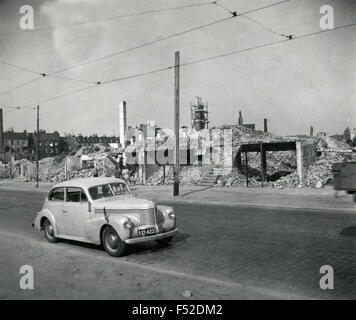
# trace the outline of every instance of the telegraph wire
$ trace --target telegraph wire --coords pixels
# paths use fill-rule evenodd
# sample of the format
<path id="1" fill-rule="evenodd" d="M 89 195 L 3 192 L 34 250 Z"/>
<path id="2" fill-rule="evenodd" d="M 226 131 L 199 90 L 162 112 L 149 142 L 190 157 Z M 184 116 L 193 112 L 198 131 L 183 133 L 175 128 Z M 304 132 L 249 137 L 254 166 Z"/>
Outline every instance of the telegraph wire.
<path id="1" fill-rule="evenodd" d="M 3 95 L 10 92 L 15 90 L 26 86 L 43 78 L 43 76 L 40 76 L 25 82 L 16 86 L 1 92 L 0 91 L 0 95 Z"/>
<path id="2" fill-rule="evenodd" d="M 250 10 L 240 13 L 237 14 L 240 15 L 245 15 L 262 10 L 272 7 L 288 2 L 293 1 L 291 0 L 286 0 L 282 1 L 270 4 L 271 5 L 268 5 L 254 9 Z"/>
<path id="3" fill-rule="evenodd" d="M 2 92 L 0 92 L 0 95 L 2 95 L 22 87 L 27 85 L 33 82 L 37 81 L 43 77 L 53 77 L 56 75 L 57 78 L 62 78 L 64 79 L 76 81 L 88 83 L 97 83 L 101 81 L 92 82 L 84 80 L 70 78 L 68 77 L 60 77 L 56 74 L 66 71 L 71 70 L 75 68 L 83 66 L 121 54 L 128 52 L 151 45 L 189 33 L 195 31 L 196 31 L 231 19 L 235 17 L 228 17 L 211 22 L 207 24 L 202 25 L 180 32 L 158 39 L 137 45 L 129 48 L 114 52 L 108 55 L 102 56 L 94 59 L 79 63 L 70 65 L 56 71 L 49 73 L 39 73 L 42 77 L 39 77 Z"/>
<path id="4" fill-rule="evenodd" d="M 20 70 L 29 72 L 35 74 L 40 75 L 42 74 L 38 72 L 28 68 L 21 66 L 10 63 L 4 61 L 0 61 L 0 64 L 10 67 Z"/>
<path id="5" fill-rule="evenodd" d="M 216 1 L 216 3 L 215 4 L 231 14 L 232 16 L 236 16 L 244 18 L 249 20 L 257 24 L 269 32 L 282 37 L 288 38 L 291 36 L 280 33 L 276 31 L 257 20 L 251 17 L 247 16 L 248 13 L 256 12 L 260 10 L 264 9 L 281 4 L 287 2 L 292 1 L 290 0 L 287 0 L 283 1 L 259 8 L 254 9 L 254 10 L 247 11 L 240 13 L 235 12 L 237 11 L 232 11 L 226 7 L 220 4 Z"/>
<path id="6" fill-rule="evenodd" d="M 141 48 L 148 46 L 167 40 L 186 34 L 192 32 L 205 28 L 230 20 L 235 17 L 228 17 L 222 19 L 216 20 L 212 22 L 179 32 L 170 35 L 157 39 L 140 44 L 129 48 L 114 52 L 110 54 L 103 56 L 90 60 L 83 62 L 71 65 L 50 73 L 47 75 L 49 76 L 66 71 L 71 70 L 75 68 L 90 64 L 102 60 L 125 53 Z"/>
<path id="7" fill-rule="evenodd" d="M 135 78 L 148 75 L 165 71 L 172 69 L 175 66 L 168 66 L 170 67 L 166 67 L 149 71 L 148 72 L 140 73 L 124 77 L 117 78 L 106 81 L 101 82 L 103 85 L 124 80 L 132 79 Z"/>
<path id="8" fill-rule="evenodd" d="M 207 4 L 213 4 L 218 5 L 228 11 L 232 16 L 230 17 L 214 21 L 210 23 L 196 27 L 168 36 L 148 42 L 126 49 L 114 52 L 108 55 L 100 57 L 80 63 L 70 65 L 61 69 L 48 74 L 44 73 L 40 73 L 33 71 L 37 74 L 39 74 L 46 78 L 46 76 L 53 77 L 57 74 L 66 71 L 82 66 L 89 64 L 108 58 L 137 49 L 157 43 L 166 40 L 173 38 L 207 27 L 226 21 L 233 18 L 237 16 L 242 16 L 252 12 L 254 12 L 278 5 L 292 0 L 285 0 L 270 5 L 243 12 L 236 15 L 236 12 L 233 12 L 217 3 L 217 1 L 210 3 L 204 3 Z M 38 81 L 41 77 L 37 78 L 7 90 L 0 92 L 0 95 L 2 95 L 17 89 L 25 86 L 33 82 Z M 68 77 L 61 77 L 62 79 L 70 80 L 75 81 L 86 83 L 92 83 L 92 82 L 84 80 L 70 78 Z M 101 83 L 99 81 L 95 82 L 96 84 Z M 56 76 L 57 78 L 61 78 L 60 77 Z M 196 5 L 191 5 L 191 7 Z M 184 7 L 190 7 L 186 6 Z"/>
<path id="9" fill-rule="evenodd" d="M 124 53 L 155 44 L 156 43 L 171 39 L 182 35 L 202 29 L 207 27 L 227 21 L 236 17 L 243 16 L 250 13 L 259 11 L 285 3 L 292 0 L 285 0 L 279 2 L 240 13 L 233 12 L 228 9 L 224 7 L 223 8 L 228 11 L 231 15 L 230 17 L 221 19 L 202 25 L 180 32 L 158 39 L 137 45 L 129 48 L 114 52 L 108 55 L 103 56 L 90 60 L 84 62 L 71 65 L 68 66 L 48 74 L 49 76 L 76 68 L 96 62 L 105 59 Z M 223 7 L 215 1 L 211 3 Z M 278 34 L 284 37 L 290 37 L 283 34 Z"/>
<path id="10" fill-rule="evenodd" d="M 168 11 L 178 10 L 197 7 L 211 5 L 216 3 L 214 2 L 204 2 L 200 3 L 182 6 L 167 8 L 158 9 L 145 11 L 137 12 L 126 14 L 113 16 L 105 18 L 89 20 L 87 21 L 74 22 L 69 24 L 56 26 L 44 26 L 36 28 L 32 30 L 22 31 L 12 31 L 0 33 L 0 36 L 7 35 L 18 34 L 31 33 L 36 31 L 47 30 L 52 30 L 66 28 L 75 26 L 102 22 L 106 21 L 115 20 L 131 17 L 151 14 L 163 12 Z"/>
<path id="11" fill-rule="evenodd" d="M 90 81 L 74 78 L 58 75 L 46 75 L 52 78 L 55 78 L 67 80 L 79 82 L 91 84 L 97 84 L 97 81 Z"/>
<path id="12" fill-rule="evenodd" d="M 148 75 L 165 71 L 172 69 L 175 66 L 170 66 L 168 67 L 162 68 L 149 71 L 132 75 L 127 76 L 119 78 L 117 78 L 102 82 L 98 82 L 94 85 L 84 87 L 67 92 L 63 94 L 48 98 L 49 99 L 42 100 L 38 102 L 29 104 L 24 106 L 14 107 L 3 107 L 1 108 L 13 109 L 15 109 L 11 111 L 6 113 L 14 112 L 18 110 L 25 109 L 46 103 L 66 96 L 86 90 L 94 88 L 100 86 L 108 84 L 125 80 L 131 79 Z"/>
<path id="13" fill-rule="evenodd" d="M 63 97 L 76 93 L 89 89 L 96 87 L 98 85 L 90 85 L 92 86 L 88 86 L 77 89 L 67 92 L 63 94 L 48 98 L 35 103 L 30 104 L 17 108 L 20 109 L 25 109 L 46 103 L 51 101 L 56 100 Z"/>
<path id="14" fill-rule="evenodd" d="M 297 40 L 310 37 L 321 34 L 337 30 L 349 28 L 355 26 L 356 26 L 356 23 L 351 23 L 351 24 L 339 26 L 332 29 L 322 30 L 297 36 L 290 35 L 288 39 L 279 40 L 272 42 L 267 43 L 233 51 L 218 55 L 200 59 L 180 64 L 180 66 L 187 66 L 216 59 L 245 52 L 268 47 L 276 45 L 281 43 L 288 42 L 293 40 Z"/>
<path id="15" fill-rule="evenodd" d="M 247 19 L 257 24 L 267 31 L 276 35 L 284 37 L 289 39 L 290 35 L 286 35 L 278 32 L 269 27 L 257 20 L 248 16 L 244 15 L 240 15 L 241 18 Z"/>
<path id="16" fill-rule="evenodd" d="M 4 91 L 0 92 L 0 96 L 6 94 L 22 87 L 24 87 L 32 83 L 36 82 L 41 79 L 50 75 L 48 75 L 44 73 L 37 73 L 42 76 L 40 76 L 30 80 L 11 88 Z M 56 78 L 61 79 L 78 82 L 85 83 L 97 84 L 99 82 L 97 81 L 90 81 L 79 79 L 73 78 L 57 75 L 51 75 L 52 78 Z"/>
<path id="17" fill-rule="evenodd" d="M 240 13 L 236 11 L 233 11 L 222 5 L 217 1 L 213 2 L 216 6 L 218 6 L 234 16 L 236 15 L 239 16 L 245 15 L 262 10 L 272 7 L 288 2 L 293 1 L 291 0 L 283 0 L 285 1 L 280 1 L 272 4 L 261 7 L 246 11 Z"/>
<path id="18" fill-rule="evenodd" d="M 215 5 L 223 9 L 234 16 L 236 15 L 236 12 L 234 12 L 230 10 L 226 7 L 218 3 L 218 1 L 215 1 Z"/>
<path id="19" fill-rule="evenodd" d="M 267 43 L 246 48 L 229 52 L 222 54 L 196 60 L 180 64 L 181 67 L 187 66 L 212 60 L 222 58 L 227 56 L 234 55 L 245 52 L 268 47 L 283 43 L 306 38 L 326 33 L 337 30 L 344 29 L 356 26 L 356 22 L 346 25 L 339 26 L 332 29 L 322 30 L 297 36 L 294 36 L 289 39 L 285 39 Z M 108 84 L 125 80 L 130 79 L 136 78 L 155 73 L 166 71 L 174 68 L 174 65 L 163 68 L 155 69 L 147 72 L 139 73 L 132 75 L 128 76 L 105 81 L 103 82 L 99 82 L 95 85 L 85 87 L 78 89 L 53 97 L 34 103 L 19 107 L 13 107 L 13 109 L 18 109 L 18 110 L 26 108 L 33 107 L 37 105 L 45 103 L 79 92 Z M 12 112 L 17 111 L 13 110 Z"/>

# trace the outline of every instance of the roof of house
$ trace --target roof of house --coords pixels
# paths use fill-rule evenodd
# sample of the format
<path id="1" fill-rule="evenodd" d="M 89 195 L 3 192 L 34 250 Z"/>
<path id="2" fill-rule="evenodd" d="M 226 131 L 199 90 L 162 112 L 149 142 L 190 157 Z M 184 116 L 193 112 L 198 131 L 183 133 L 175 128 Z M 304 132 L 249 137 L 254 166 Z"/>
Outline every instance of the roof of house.
<path id="1" fill-rule="evenodd" d="M 28 138 L 27 134 L 23 132 L 14 132 L 10 131 L 12 132 L 4 132 L 4 139 L 7 140 L 27 140 Z"/>
<path id="2" fill-rule="evenodd" d="M 40 132 L 39 136 L 39 140 L 42 141 L 48 141 L 59 140 L 60 138 L 60 137 L 58 132 L 49 133 L 45 132 Z"/>

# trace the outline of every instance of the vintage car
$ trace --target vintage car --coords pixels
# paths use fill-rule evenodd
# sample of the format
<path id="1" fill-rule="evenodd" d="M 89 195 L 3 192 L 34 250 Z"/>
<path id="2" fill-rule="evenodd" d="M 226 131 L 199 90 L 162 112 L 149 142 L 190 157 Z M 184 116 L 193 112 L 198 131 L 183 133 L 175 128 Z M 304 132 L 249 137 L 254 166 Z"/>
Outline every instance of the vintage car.
<path id="1" fill-rule="evenodd" d="M 76 179 L 62 182 L 51 188 L 44 202 L 42 210 L 38 212 L 33 225 L 37 229 L 43 231 L 48 241 L 52 243 L 57 242 L 60 238 L 96 244 L 102 244 L 107 253 L 112 256 L 122 256 L 126 251 L 127 245 L 154 240 L 164 244 L 168 243 L 177 232 L 175 214 L 172 207 L 156 205 L 153 201 L 138 198 L 134 195 L 124 180 L 115 178 L 96 178 Z"/>

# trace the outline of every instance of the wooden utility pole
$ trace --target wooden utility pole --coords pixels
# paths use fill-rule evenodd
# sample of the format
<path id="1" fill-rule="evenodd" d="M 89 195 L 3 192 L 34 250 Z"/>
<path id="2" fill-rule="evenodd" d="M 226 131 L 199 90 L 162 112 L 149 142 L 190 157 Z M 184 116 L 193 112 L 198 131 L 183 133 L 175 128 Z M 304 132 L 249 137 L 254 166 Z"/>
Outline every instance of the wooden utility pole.
<path id="1" fill-rule="evenodd" d="M 4 109 L 0 108 L 0 149 L 2 148 L 4 163 L 6 169 L 6 148 L 4 136 L 3 127 L 3 110 Z"/>
<path id="2" fill-rule="evenodd" d="M 9 161 L 10 161 L 9 167 L 10 173 L 10 180 L 12 177 L 12 145 L 10 145 L 10 148 L 9 153 L 10 157 Z"/>
<path id="3" fill-rule="evenodd" d="M 38 188 L 39 182 L 39 133 L 39 105 L 37 105 L 37 129 L 36 146 L 36 188 Z"/>
<path id="4" fill-rule="evenodd" d="M 266 154 L 263 147 L 263 143 L 261 142 L 259 143 L 260 147 L 261 163 L 261 185 L 264 186 L 265 177 L 266 169 Z"/>
<path id="5" fill-rule="evenodd" d="M 175 77 L 174 100 L 174 118 L 175 136 L 176 140 L 175 147 L 175 154 L 174 175 L 174 185 L 173 196 L 178 196 L 179 194 L 179 176 L 180 172 L 179 155 L 179 74 L 180 54 L 178 50 L 176 53 L 175 51 Z"/>
<path id="6" fill-rule="evenodd" d="M 248 187 L 249 183 L 248 168 L 248 153 L 249 152 L 245 151 L 245 160 L 246 176 L 246 187 Z"/>

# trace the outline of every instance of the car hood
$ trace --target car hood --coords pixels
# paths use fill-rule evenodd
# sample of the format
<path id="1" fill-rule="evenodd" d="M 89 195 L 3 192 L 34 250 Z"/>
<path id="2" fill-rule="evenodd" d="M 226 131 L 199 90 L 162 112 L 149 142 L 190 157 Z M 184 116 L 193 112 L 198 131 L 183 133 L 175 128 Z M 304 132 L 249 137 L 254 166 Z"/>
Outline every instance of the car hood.
<path id="1" fill-rule="evenodd" d="M 154 202 L 149 200 L 132 197 L 119 197 L 108 198 L 97 200 L 93 204 L 96 209 L 103 209 L 104 207 L 107 209 L 148 209 L 156 207 Z"/>

